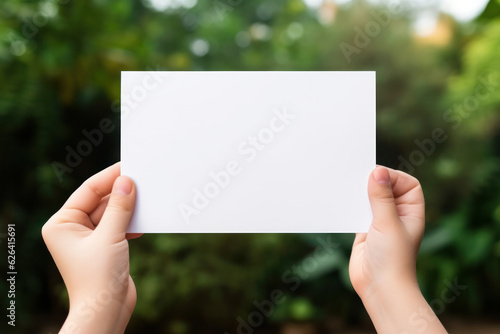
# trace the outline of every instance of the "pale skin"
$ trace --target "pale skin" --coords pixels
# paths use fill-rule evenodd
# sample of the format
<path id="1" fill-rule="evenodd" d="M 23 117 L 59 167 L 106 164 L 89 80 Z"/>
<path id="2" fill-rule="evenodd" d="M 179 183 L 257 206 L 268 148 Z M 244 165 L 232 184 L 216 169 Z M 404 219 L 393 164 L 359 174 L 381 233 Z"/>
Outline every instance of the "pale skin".
<path id="1" fill-rule="evenodd" d="M 354 241 L 349 266 L 349 271 L 352 284 L 355 290 L 360 297 L 378 333 L 412 334 L 417 333 L 447 333 L 437 317 L 420 292 L 416 276 L 416 258 L 425 229 L 425 205 L 422 189 L 417 179 L 400 171 L 378 166 L 371 174 L 368 181 L 368 191 L 373 217 L 368 233 L 357 234 Z"/>
<path id="2" fill-rule="evenodd" d="M 61 274 L 68 291 L 70 306 L 69 313 L 60 333 L 123 333 L 135 307 L 137 295 L 133 281 L 129 274 L 129 249 L 128 240 L 140 235 L 125 233 L 134 209 L 136 192 L 134 184 L 130 178 L 120 175 L 120 164 L 118 163 L 95 175 L 82 184 L 70 197 L 58 212 L 52 216 L 42 229 L 43 238 Z"/>
<path id="3" fill-rule="evenodd" d="M 133 181 L 125 176 L 120 176 L 120 164 L 118 163 L 95 175 L 82 184 L 70 197 L 58 212 L 52 216 L 42 229 L 43 238 L 61 274 L 68 291 L 70 306 L 69 314 L 59 333 L 123 333 L 135 307 L 137 296 L 134 283 L 129 273 L 129 253 L 128 240 L 141 235 L 126 233 L 135 206 L 136 190 Z M 357 234 L 353 246 L 349 269 L 352 284 L 366 308 L 378 333 L 408 334 L 413 333 L 447 333 L 422 295 L 417 284 L 415 262 L 425 226 L 423 194 L 419 182 L 414 178 L 402 172 L 378 166 L 369 176 L 368 191 L 373 214 L 373 220 L 368 234 Z"/>

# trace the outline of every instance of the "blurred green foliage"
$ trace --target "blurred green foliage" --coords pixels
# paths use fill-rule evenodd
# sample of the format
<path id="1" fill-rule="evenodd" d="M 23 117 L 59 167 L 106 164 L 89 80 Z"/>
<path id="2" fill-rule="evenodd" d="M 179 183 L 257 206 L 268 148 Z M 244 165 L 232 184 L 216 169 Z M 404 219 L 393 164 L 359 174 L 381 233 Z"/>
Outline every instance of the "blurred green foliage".
<path id="1" fill-rule="evenodd" d="M 356 27 L 362 29 L 377 18 L 372 14 L 388 10 L 358 0 L 340 7 L 324 6 L 322 12 L 306 7 L 301 0 L 251 1 L 181 1 L 179 6 L 158 10 L 147 2 L 103 1 L 7 1 L 0 4 L 0 173 L 4 176 L 0 202 L 0 220 L 4 234 L 7 222 L 17 224 L 18 318 L 20 330 L 43 333 L 57 328 L 66 316 L 67 302 L 63 283 L 39 235 L 41 226 L 83 180 L 119 159 L 119 124 L 120 70 L 377 70 L 377 163 L 397 168 L 403 159 L 415 158 L 411 168 L 404 167 L 421 181 L 426 195 L 428 226 L 418 263 L 419 281 L 428 300 L 439 299 L 447 281 L 468 285 L 466 291 L 446 306 L 444 315 L 462 314 L 477 315 L 499 314 L 500 285 L 500 64 L 498 60 L 500 37 L 499 3 L 493 0 L 477 21 L 461 25 L 444 14 L 439 19 L 451 37 L 437 43 L 415 36 L 411 22 L 417 9 L 408 5 L 361 48 L 347 59 L 339 46 L 343 43 L 355 45 Z M 362 305 L 350 286 L 347 269 L 353 235 L 330 235 L 337 245 L 308 275 L 286 274 L 312 257 L 322 235 L 263 234 L 237 235 L 148 235 L 131 242 L 131 271 L 140 297 L 128 332 L 211 333 L 235 330 L 238 316 L 244 318 L 257 309 L 253 302 L 267 300 L 274 289 L 281 289 L 286 296 L 266 324 L 272 327 L 290 321 L 321 321 L 331 317 L 355 324 L 368 322 Z M 58 177 L 52 163 L 65 163 L 67 152 L 85 138 L 81 131 L 98 128 L 103 117 L 111 119 L 116 128 L 75 167 Z M 446 137 L 445 142 L 429 144 L 434 130 L 440 128 Z M 301 284 L 292 292 L 291 277 Z M 415 141 L 428 144 L 429 155 Z M 2 296 L 7 285 L 2 281 Z"/>

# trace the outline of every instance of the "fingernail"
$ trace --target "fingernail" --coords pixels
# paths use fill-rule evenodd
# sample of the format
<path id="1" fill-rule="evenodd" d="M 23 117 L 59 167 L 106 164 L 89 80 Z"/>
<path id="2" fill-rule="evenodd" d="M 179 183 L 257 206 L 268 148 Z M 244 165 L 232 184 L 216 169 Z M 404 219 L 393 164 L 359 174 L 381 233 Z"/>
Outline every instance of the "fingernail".
<path id="1" fill-rule="evenodd" d="M 377 183 L 384 184 L 389 184 L 390 182 L 390 176 L 389 172 L 386 168 L 382 167 L 377 167 L 374 172 L 373 175 L 374 178 Z"/>
<path id="2" fill-rule="evenodd" d="M 115 181 L 113 188 L 113 193 L 124 196 L 130 194 L 132 190 L 132 185 L 131 181 L 127 177 L 119 176 Z"/>

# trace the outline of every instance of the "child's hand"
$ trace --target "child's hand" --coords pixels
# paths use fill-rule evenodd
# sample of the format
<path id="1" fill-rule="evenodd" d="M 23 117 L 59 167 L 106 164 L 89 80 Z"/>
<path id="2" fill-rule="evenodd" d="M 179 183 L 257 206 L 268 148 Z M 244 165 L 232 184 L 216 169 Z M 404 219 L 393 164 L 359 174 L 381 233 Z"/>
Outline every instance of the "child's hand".
<path id="1" fill-rule="evenodd" d="M 371 173 L 368 184 L 368 192 L 373 214 L 373 221 L 368 233 L 357 234 L 354 243 L 350 263 L 350 276 L 354 288 L 361 298 L 368 298 L 379 290 L 388 287 L 392 289 L 394 284 L 416 285 L 416 258 L 423 235 L 425 223 L 425 207 L 423 193 L 418 180 L 402 172 L 388 169 L 384 167 L 378 167 Z"/>
<path id="2" fill-rule="evenodd" d="M 354 242 L 349 267 L 350 277 L 354 288 L 362 300 L 378 332 L 386 333 L 447 333 L 421 294 L 418 285 L 416 275 L 416 258 L 424 232 L 425 222 L 425 208 L 423 192 L 418 180 L 402 172 L 378 166 L 370 175 L 368 183 L 368 192 L 373 214 L 372 224 L 367 234 L 357 234 Z"/>
<path id="3" fill-rule="evenodd" d="M 117 163 L 90 178 L 77 189 L 58 212 L 49 219 L 42 229 L 43 238 L 60 272 L 68 290 L 70 305 L 70 313 L 60 333 L 123 333 L 136 304 L 136 292 L 134 284 L 129 274 L 129 251 L 127 239 L 139 236 L 125 234 L 134 209 L 136 193 L 134 183 L 128 177 L 120 176 L 120 164 Z"/>

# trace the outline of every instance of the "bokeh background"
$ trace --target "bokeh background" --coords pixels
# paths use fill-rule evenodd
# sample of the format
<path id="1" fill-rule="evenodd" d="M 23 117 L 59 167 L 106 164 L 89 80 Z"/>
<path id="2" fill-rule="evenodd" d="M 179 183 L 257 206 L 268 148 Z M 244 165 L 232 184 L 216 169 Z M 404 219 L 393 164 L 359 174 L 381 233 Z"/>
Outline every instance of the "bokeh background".
<path id="1" fill-rule="evenodd" d="M 425 296 L 451 331 L 458 333 L 500 333 L 500 257 L 500 0 L 444 1 L 224 0 L 79 1 L 65 0 L 24 1 L 10 0 L 0 3 L 0 205 L 2 273 L 6 273 L 6 224 L 17 224 L 17 327 L 8 329 L 2 314 L 2 332 L 29 333 L 56 333 L 67 313 L 67 295 L 61 278 L 41 238 L 40 228 L 78 185 L 89 176 L 119 160 L 119 120 L 120 70 L 373 70 L 377 72 L 377 163 L 408 171 L 422 182 L 427 202 L 427 227 L 418 262 L 419 281 Z M 286 291 L 286 298 L 262 324 L 242 333 L 374 333 L 371 323 L 349 281 L 347 267 L 353 235 L 275 234 L 177 235 L 147 235 L 131 242 L 131 272 L 138 290 L 138 303 L 127 333 L 237 333 L 238 317 L 248 322 L 248 315 L 257 310 L 254 301 L 266 300 L 274 289 Z M 71 170 L 57 168 L 85 137 L 83 131 L 98 129 L 101 119 L 110 118 L 116 127 Z M 322 240 L 328 237 L 338 245 L 324 260 L 311 264 L 311 256 Z M 283 275 L 308 263 L 310 271 L 291 274 L 300 284 L 293 292 Z M 442 298 L 452 282 L 467 286 L 450 302 Z M 6 280 L 1 280 L 2 309 L 6 309 Z M 444 140 L 432 140 L 436 130 Z"/>

